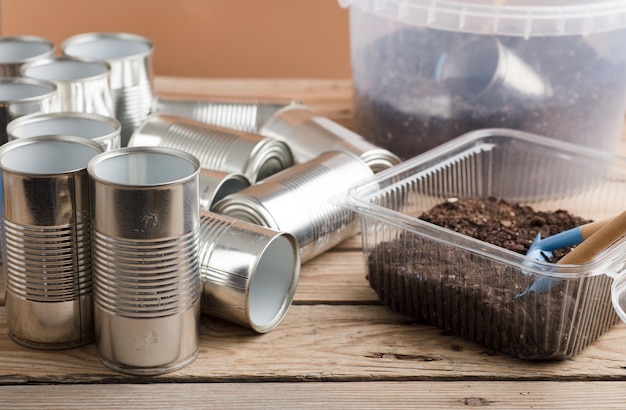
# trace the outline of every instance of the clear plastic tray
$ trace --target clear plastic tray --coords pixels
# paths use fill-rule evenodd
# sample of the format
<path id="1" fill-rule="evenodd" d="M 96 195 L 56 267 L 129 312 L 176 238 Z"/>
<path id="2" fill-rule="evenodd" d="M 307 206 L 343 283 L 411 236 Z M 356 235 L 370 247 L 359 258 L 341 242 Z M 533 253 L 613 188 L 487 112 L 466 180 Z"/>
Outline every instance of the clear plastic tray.
<path id="1" fill-rule="evenodd" d="M 498 351 L 529 360 L 561 360 L 574 356 L 595 340 L 619 319 L 616 311 L 626 322 L 626 238 L 622 238 L 589 263 L 578 265 L 561 265 L 531 260 L 523 255 L 420 220 L 416 217 L 449 197 L 500 198 L 545 211 L 563 209 L 587 219 L 599 220 L 618 215 L 626 208 L 626 158 L 518 131 L 503 129 L 483 129 L 466 134 L 353 186 L 348 193 L 349 206 L 361 214 L 364 259 L 370 284 L 387 307 Z M 540 278 L 550 284 L 548 292 L 515 297 Z"/>

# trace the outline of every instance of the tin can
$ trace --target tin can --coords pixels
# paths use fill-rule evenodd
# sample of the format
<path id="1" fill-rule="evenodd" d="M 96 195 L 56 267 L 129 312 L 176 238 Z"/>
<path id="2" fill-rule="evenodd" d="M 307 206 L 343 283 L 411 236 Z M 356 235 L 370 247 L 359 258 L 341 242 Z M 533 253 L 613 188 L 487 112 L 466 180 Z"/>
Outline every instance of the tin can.
<path id="1" fill-rule="evenodd" d="M 6 300 L 7 324 L 11 338 L 21 345 L 44 349 L 69 348 L 93 342 L 92 279 L 90 228 L 89 182 L 86 168 L 89 160 L 103 151 L 100 145 L 83 138 L 72 136 L 40 136 L 27 139 L 12 141 L 0 147 L 0 167 L 2 171 L 2 216 L 4 269 L 7 287 Z"/>
<path id="2" fill-rule="evenodd" d="M 105 151 L 109 151 L 121 147 L 121 124 L 115 118 L 104 116 L 99 114 L 68 112 L 56 112 L 54 113 L 43 113 L 26 115 L 13 120 L 7 125 L 6 130 L 9 140 L 32 137 L 36 136 L 49 134 L 74 135 L 89 139 L 102 145 Z"/>
<path id="3" fill-rule="evenodd" d="M 97 155 L 88 165 L 91 198 L 92 252 L 94 287 L 94 320 L 96 348 L 100 360 L 110 368 L 123 373 L 142 375 L 155 375 L 180 369 L 193 361 L 198 353 L 200 329 L 200 293 L 198 246 L 199 214 L 198 205 L 198 174 L 201 166 L 196 158 L 182 151 L 165 148 L 127 147 Z"/>
<path id="4" fill-rule="evenodd" d="M 192 100 L 170 99 L 159 97 L 156 103 L 156 112 L 168 114 L 191 119 L 208 124 L 224 127 L 244 132 L 258 133 L 262 125 L 276 112 L 295 102 L 289 101 L 272 102 L 268 101 L 257 101 L 244 99 L 200 100 Z"/>
<path id="5" fill-rule="evenodd" d="M 0 36 L 0 77 L 17 77 L 21 76 L 21 66 L 26 63 L 40 59 L 47 58 L 53 55 L 55 47 L 51 41 L 45 38 L 36 36 L 19 36 Z"/>
<path id="6" fill-rule="evenodd" d="M 244 175 L 252 184 L 293 165 L 293 159 L 290 149 L 284 142 L 271 138 L 252 133 L 247 133 L 202 123 L 198 121 L 166 114 L 153 114 L 134 132 L 128 146 L 160 146 L 174 148 L 188 152 L 197 157 L 200 161 L 202 168 L 229 173 L 239 173 Z"/>
<path id="7" fill-rule="evenodd" d="M 64 55 L 106 61 L 110 66 L 110 84 L 115 110 L 115 116 L 122 125 L 122 147 L 126 146 L 133 131 L 144 121 L 154 108 L 155 98 L 152 61 L 154 46 L 150 40 L 142 36 L 129 33 L 84 33 L 69 38 L 62 42 L 61 50 Z"/>
<path id="8" fill-rule="evenodd" d="M 378 147 L 352 131 L 329 119 L 318 115 L 308 106 L 294 104 L 279 110 L 262 125 L 259 132 L 263 135 L 281 140 L 288 144 L 292 151 L 296 163 L 303 163 L 310 160 L 327 151 L 337 150 L 352 153 L 362 158 L 375 173 L 402 162 L 398 156 L 385 149 Z"/>
<path id="9" fill-rule="evenodd" d="M 202 286 L 202 312 L 206 314 L 224 319 L 252 329 L 259 333 L 266 333 L 273 329 L 281 322 L 291 305 L 298 283 L 300 268 L 300 259 L 297 241 L 293 235 L 284 232 L 280 232 L 211 212 L 201 212 L 201 222 L 199 247 L 201 264 L 200 275 Z"/>
<path id="10" fill-rule="evenodd" d="M 216 202 L 233 193 L 238 192 L 251 185 L 247 178 L 243 175 L 239 174 L 227 173 L 202 168 L 200 172 L 199 179 L 199 198 L 201 211 L 210 211 Z"/>
<path id="11" fill-rule="evenodd" d="M 63 112 L 72 112 L 93 113 L 111 117 L 115 116 L 110 80 L 110 65 L 104 61 L 64 56 L 41 59 L 23 64 L 21 70 L 23 76 L 52 82 L 56 84 L 59 101 L 59 110 Z"/>
<path id="12" fill-rule="evenodd" d="M 0 78 L 0 146 L 8 141 L 8 136 L 6 130 L 8 124 L 13 120 L 22 116 L 35 113 L 45 113 L 58 111 L 58 101 L 57 88 L 55 84 L 47 81 L 17 77 L 12 78 Z"/>
<path id="13" fill-rule="evenodd" d="M 374 174 L 371 168 L 360 158 L 355 155 L 339 151 L 329 151 L 305 163 L 296 165 L 257 184 L 224 198 L 214 206 L 214 212 L 233 217 L 275 230 L 291 233 L 298 240 L 302 264 L 358 233 L 359 225 L 358 215 L 342 205 L 349 187 L 356 182 Z"/>
<path id="14" fill-rule="evenodd" d="M 490 36 L 473 36 L 448 52 L 437 67 L 435 74 L 436 80 L 447 88 L 450 94 L 471 104 L 484 104 L 484 106 L 500 109 L 503 105 L 508 104 L 515 100 L 539 103 L 552 97 L 554 92 L 549 81 L 513 50 L 503 45 L 498 38 Z"/>

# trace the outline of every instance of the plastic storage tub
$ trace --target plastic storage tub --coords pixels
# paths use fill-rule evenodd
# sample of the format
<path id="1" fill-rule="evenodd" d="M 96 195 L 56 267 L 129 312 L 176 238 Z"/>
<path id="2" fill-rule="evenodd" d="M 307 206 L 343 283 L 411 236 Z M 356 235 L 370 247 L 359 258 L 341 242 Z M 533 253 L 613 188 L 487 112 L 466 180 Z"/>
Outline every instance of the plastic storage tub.
<path id="1" fill-rule="evenodd" d="M 616 216 L 626 209 L 626 158 L 518 131 L 502 129 L 486 129 L 468 133 L 436 148 L 354 185 L 348 193 L 349 206 L 361 214 L 363 250 L 369 283 L 384 303 L 392 309 L 483 345 L 491 349 L 529 360 L 559 360 L 574 356 L 596 339 L 619 319 L 616 311 L 626 322 L 626 237 L 619 240 L 589 263 L 577 265 L 561 265 L 531 260 L 523 255 L 420 220 L 416 216 L 451 197 L 479 198 L 496 197 L 544 211 L 564 210 L 587 219 L 599 220 Z M 517 296 L 541 278 L 550 284 L 548 292 Z M 524 166 L 527 170 L 542 169 L 542 177 L 521 181 L 519 172 Z"/>
<path id="2" fill-rule="evenodd" d="M 407 159 L 471 130 L 496 127 L 517 129 L 611 152 L 616 148 L 623 125 L 626 100 L 626 0 L 595 1 L 591 0 L 506 0 L 339 0 L 340 6 L 349 7 L 352 69 L 354 88 L 354 130 L 377 145 Z"/>

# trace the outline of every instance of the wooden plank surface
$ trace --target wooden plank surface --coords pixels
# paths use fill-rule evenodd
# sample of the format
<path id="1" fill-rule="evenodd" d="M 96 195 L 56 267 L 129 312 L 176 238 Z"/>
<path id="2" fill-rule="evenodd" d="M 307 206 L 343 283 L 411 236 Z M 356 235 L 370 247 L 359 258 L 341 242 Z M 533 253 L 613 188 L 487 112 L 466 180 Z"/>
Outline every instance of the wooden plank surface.
<path id="1" fill-rule="evenodd" d="M 437 327 L 419 325 L 381 305 L 293 305 L 284 320 L 274 331 L 261 335 L 223 321 L 205 317 L 202 321 L 202 332 L 199 356 L 193 363 L 182 370 L 152 378 L 160 382 L 228 382 L 327 381 L 388 381 L 423 380 L 439 381 L 504 380 L 596 380 L 626 380 L 626 325 L 618 325 L 573 359 L 559 362 L 532 362 L 514 359 L 504 354 L 498 354 L 458 337 L 443 334 Z M 0 384 L 45 383 L 123 383 L 140 382 L 146 378 L 125 376 L 109 370 L 98 362 L 94 345 L 62 351 L 42 351 L 17 346 L 7 335 L 4 310 L 0 310 Z"/>
<path id="2" fill-rule="evenodd" d="M 56 408 L 71 409 L 118 409 L 123 408 L 144 409 L 165 408 L 200 409 L 215 408 L 277 409 L 322 408 L 355 409 L 465 409 L 485 406 L 490 409 L 572 409 L 574 403 L 577 408 L 594 409 L 624 409 L 626 382 L 517 382 L 374 382 L 344 383 L 246 383 L 174 384 L 76 385 L 0 386 L 1 407 L 15 409 L 47 408 L 54 402 Z M 267 398 L 270 394 L 274 398 L 269 406 Z"/>
<path id="3" fill-rule="evenodd" d="M 63 408 L 165 407 L 198 408 L 214 407 L 281 408 L 320 407 L 453 408 L 488 405 L 492 408 L 560 408 L 623 407 L 626 389 L 626 324 L 617 324 L 575 358 L 559 362 L 530 362 L 495 353 L 459 337 L 447 335 L 437 328 L 420 324 L 383 306 L 366 281 L 359 235 L 303 265 L 294 303 L 283 321 L 274 331 L 261 335 L 224 321 L 203 316 L 200 354 L 192 364 L 177 372 L 150 378 L 127 376 L 111 371 L 98 361 L 94 345 L 61 351 L 46 351 L 24 348 L 14 343 L 7 334 L 3 295 L 4 283 L 0 283 L 0 374 L 0 407 L 14 408 L 46 406 L 53 402 Z M 350 126 L 352 91 L 348 80 L 262 80 L 178 79 L 156 78 L 158 95 L 181 98 L 244 97 L 297 99 L 346 126 Z M 620 153 L 626 156 L 626 146 L 623 142 Z"/>

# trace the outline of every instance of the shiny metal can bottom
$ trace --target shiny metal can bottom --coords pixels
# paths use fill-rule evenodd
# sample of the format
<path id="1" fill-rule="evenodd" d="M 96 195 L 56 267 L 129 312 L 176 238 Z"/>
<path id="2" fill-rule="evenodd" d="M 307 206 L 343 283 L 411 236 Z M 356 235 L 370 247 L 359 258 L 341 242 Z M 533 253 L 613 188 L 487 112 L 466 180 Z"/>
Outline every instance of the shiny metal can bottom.
<path id="1" fill-rule="evenodd" d="M 93 299 L 91 294 L 82 296 L 78 299 L 61 302 L 37 302 L 23 299 L 8 291 L 6 295 L 6 304 L 11 306 L 10 312 L 7 312 L 7 321 L 8 333 L 12 340 L 21 345 L 32 348 L 51 350 L 72 348 L 88 344 L 93 342 L 93 315 L 92 311 Z"/>
<path id="2" fill-rule="evenodd" d="M 103 364 L 116 371 L 127 374 L 138 375 L 156 375 L 178 370 L 193 362 L 197 357 L 199 350 L 200 326 L 200 304 L 196 303 L 192 309 L 168 317 L 148 318 L 130 318 L 119 316 L 114 316 L 104 312 L 102 308 L 96 304 L 94 310 L 96 337 L 98 348 L 98 357 Z"/>

